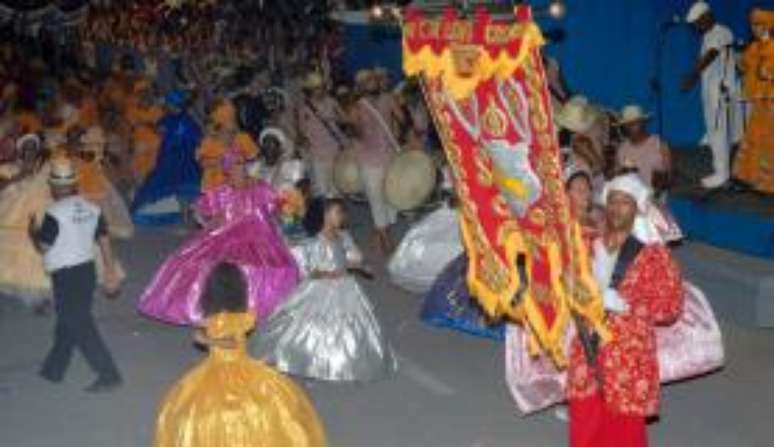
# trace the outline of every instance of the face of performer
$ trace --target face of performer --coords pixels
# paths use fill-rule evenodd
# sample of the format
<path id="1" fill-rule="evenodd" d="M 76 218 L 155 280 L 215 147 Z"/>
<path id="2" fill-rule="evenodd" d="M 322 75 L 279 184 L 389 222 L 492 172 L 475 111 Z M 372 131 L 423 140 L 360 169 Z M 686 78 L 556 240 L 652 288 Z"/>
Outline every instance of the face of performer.
<path id="1" fill-rule="evenodd" d="M 591 184 L 587 175 L 579 174 L 571 178 L 567 185 L 567 191 L 572 209 L 576 216 L 581 217 L 585 216 L 587 214 L 591 204 Z"/>
<path id="2" fill-rule="evenodd" d="M 345 213 L 340 203 L 334 203 L 328 207 L 325 213 L 324 220 L 324 227 L 331 229 L 339 229 L 343 227 L 345 220 Z"/>
<path id="3" fill-rule="evenodd" d="M 608 194 L 606 208 L 606 221 L 608 229 L 617 232 L 629 232 L 633 226 L 637 211 L 637 207 L 636 202 L 632 196 L 626 193 L 619 191 L 612 191 Z"/>
<path id="4" fill-rule="evenodd" d="M 272 137 L 266 137 L 261 148 L 263 156 L 265 161 L 268 166 L 275 166 L 279 160 L 281 156 L 281 148 L 279 143 L 277 139 Z"/>
<path id="5" fill-rule="evenodd" d="M 627 138 L 634 141 L 638 141 L 647 135 L 645 121 L 641 120 L 629 122 L 623 125 L 624 132 Z"/>
<path id="6" fill-rule="evenodd" d="M 694 25 L 697 30 L 702 34 L 703 34 L 710 30 L 714 26 L 715 22 L 713 15 L 710 13 L 706 13 L 697 20 Z"/>

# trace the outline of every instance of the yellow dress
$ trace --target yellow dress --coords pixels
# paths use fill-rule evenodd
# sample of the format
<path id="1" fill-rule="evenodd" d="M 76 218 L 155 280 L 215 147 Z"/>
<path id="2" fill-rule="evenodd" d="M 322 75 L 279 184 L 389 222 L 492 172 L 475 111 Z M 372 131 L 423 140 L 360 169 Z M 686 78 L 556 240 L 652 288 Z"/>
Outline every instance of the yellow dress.
<path id="1" fill-rule="evenodd" d="M 774 41 L 755 41 L 746 51 L 743 58 L 743 64 L 745 71 L 744 87 L 746 96 L 752 105 L 749 119 L 744 139 L 734 165 L 734 176 L 750 184 L 755 189 L 763 192 L 774 193 L 774 124 L 774 66 Z"/>
<path id="2" fill-rule="evenodd" d="M 146 107 L 138 104 L 126 111 L 126 118 L 131 128 L 133 145 L 132 162 L 132 168 L 136 181 L 141 182 L 153 170 L 161 143 L 161 138 L 156 128 L 156 123 L 163 117 L 163 108 L 156 106 L 150 106 Z"/>
<path id="3" fill-rule="evenodd" d="M 255 324 L 255 318 L 247 313 L 221 313 L 207 319 L 205 329 L 209 338 L 233 338 L 237 343 L 237 349 L 210 348 L 209 356 L 191 370 L 169 390 L 161 404 L 156 426 L 155 447 L 319 447 L 326 445 L 324 429 L 315 409 L 303 391 L 290 380 L 262 363 L 251 359 L 245 349 L 245 335 Z"/>
<path id="4" fill-rule="evenodd" d="M 134 233 L 134 226 L 127 206 L 120 194 L 106 176 L 101 163 L 101 155 L 95 155 L 95 159 L 90 161 L 76 160 L 76 166 L 78 173 L 79 193 L 89 200 L 100 206 L 103 212 L 111 236 L 122 239 L 130 239 Z"/>
<path id="5" fill-rule="evenodd" d="M 30 304 L 51 297 L 51 281 L 44 269 L 42 257 L 35 249 L 27 233 L 29 216 L 34 215 L 39 225 L 47 207 L 53 202 L 47 181 L 48 175 L 48 165 L 37 173 L 10 185 L 0 193 L 0 270 L 0 292 L 6 295 L 20 297 Z"/>

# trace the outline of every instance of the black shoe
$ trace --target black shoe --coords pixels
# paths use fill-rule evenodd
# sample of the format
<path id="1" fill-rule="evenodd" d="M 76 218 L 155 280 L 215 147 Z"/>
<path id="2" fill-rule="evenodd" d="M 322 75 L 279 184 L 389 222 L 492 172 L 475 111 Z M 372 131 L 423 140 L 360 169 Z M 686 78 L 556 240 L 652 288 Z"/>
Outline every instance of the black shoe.
<path id="1" fill-rule="evenodd" d="M 91 393 L 103 393 L 112 391 L 120 387 L 123 382 L 119 376 L 115 378 L 99 378 L 91 385 L 86 388 L 85 387 L 85 391 Z"/>
<path id="2" fill-rule="evenodd" d="M 41 378 L 51 383 L 56 384 L 60 384 L 63 380 L 63 376 L 57 376 L 45 371 L 41 370 L 38 374 Z"/>

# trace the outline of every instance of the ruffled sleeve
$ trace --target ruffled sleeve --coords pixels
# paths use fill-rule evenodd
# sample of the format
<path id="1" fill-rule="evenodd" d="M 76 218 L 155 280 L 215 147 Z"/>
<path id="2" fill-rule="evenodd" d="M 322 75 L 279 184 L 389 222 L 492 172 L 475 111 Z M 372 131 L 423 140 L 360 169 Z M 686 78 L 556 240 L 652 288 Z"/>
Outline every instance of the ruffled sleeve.
<path id="1" fill-rule="evenodd" d="M 669 324 L 677 320 L 682 312 L 684 299 L 682 275 L 679 267 L 667 248 L 661 245 L 651 245 L 644 248 L 636 260 L 636 264 L 633 268 L 634 275 L 627 277 L 628 287 L 637 289 L 629 294 L 634 313 L 649 318 L 653 323 L 661 325 Z"/>

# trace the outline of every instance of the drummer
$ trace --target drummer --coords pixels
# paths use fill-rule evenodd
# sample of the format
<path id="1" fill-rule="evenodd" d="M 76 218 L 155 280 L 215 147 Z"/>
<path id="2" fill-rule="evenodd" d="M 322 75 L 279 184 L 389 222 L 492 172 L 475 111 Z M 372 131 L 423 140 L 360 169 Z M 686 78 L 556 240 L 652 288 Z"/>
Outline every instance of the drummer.
<path id="1" fill-rule="evenodd" d="M 384 181 L 388 164 L 398 149 L 394 134 L 390 131 L 390 127 L 375 105 L 380 95 L 378 79 L 371 71 L 361 70 L 356 77 L 357 86 L 360 96 L 347 105 L 345 112 L 349 123 L 348 132 L 351 144 L 359 155 L 361 173 L 375 229 L 375 240 L 384 254 L 391 252 L 392 244 L 389 233 L 390 226 L 396 222 L 397 212 L 387 203 L 384 192 Z"/>
<path id="2" fill-rule="evenodd" d="M 311 72 L 306 77 L 303 84 L 305 96 L 298 109 L 297 121 L 298 125 L 300 146 L 307 150 L 312 167 L 314 193 L 318 195 L 329 197 L 335 196 L 336 192 L 333 183 L 333 168 L 336 155 L 344 147 L 344 140 L 338 125 L 342 114 L 339 105 L 335 99 L 327 93 L 322 76 L 316 72 Z"/>

